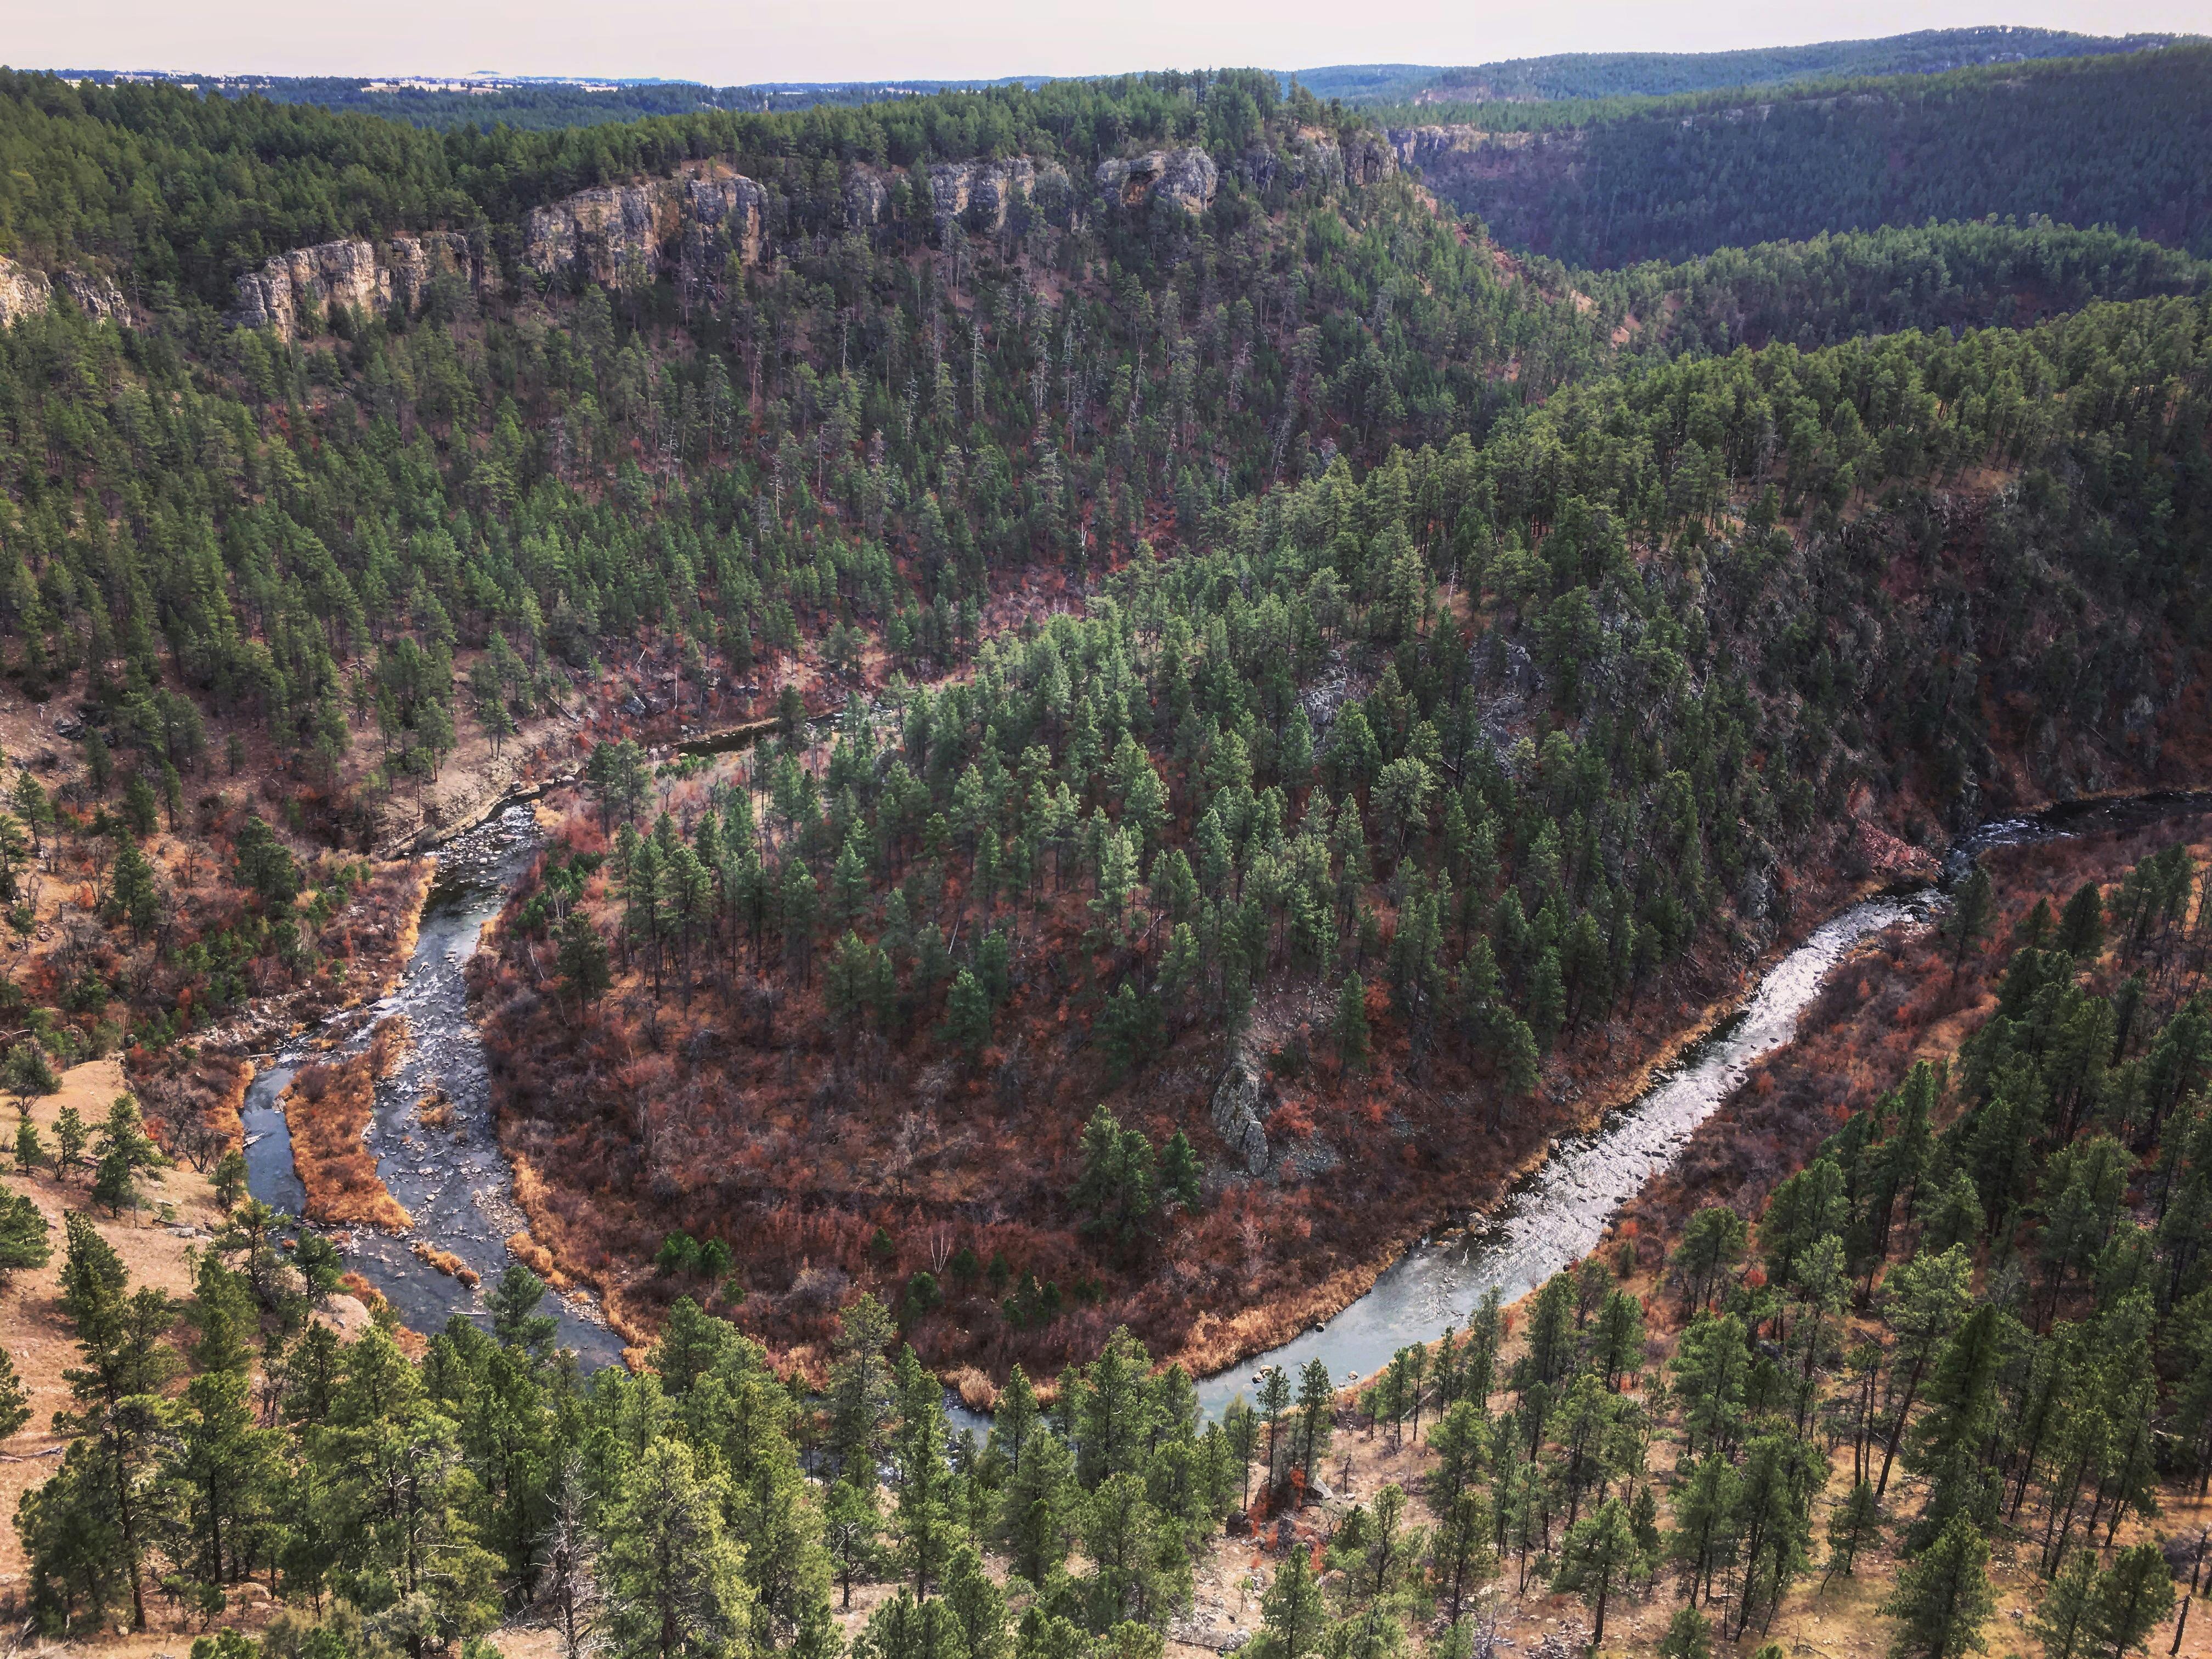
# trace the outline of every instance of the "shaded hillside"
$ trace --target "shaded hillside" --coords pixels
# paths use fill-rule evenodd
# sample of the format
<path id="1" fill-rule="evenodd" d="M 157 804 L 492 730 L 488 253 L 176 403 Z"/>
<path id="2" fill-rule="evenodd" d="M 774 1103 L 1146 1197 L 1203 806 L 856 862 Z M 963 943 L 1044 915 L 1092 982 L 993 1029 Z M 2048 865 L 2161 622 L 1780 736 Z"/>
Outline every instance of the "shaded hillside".
<path id="1" fill-rule="evenodd" d="M 1419 166 L 1432 189 L 1485 222 L 1502 242 L 1595 268 L 1691 257 L 1720 247 L 1928 221 L 2035 215 L 2075 225 L 2108 224 L 2202 254 L 2212 251 L 2212 47 L 2183 45 L 2153 52 L 1796 90 L 1754 104 L 1711 98 L 1574 112 L 1565 123 L 1534 105 L 1467 112 L 1462 125 L 1417 125 L 1422 112 L 1391 132 L 1401 161 Z"/>
<path id="2" fill-rule="evenodd" d="M 2172 43 L 2172 35 L 2145 33 L 2107 37 L 2030 27 L 1983 27 L 1928 30 L 1878 39 L 1714 52 L 1607 52 L 1565 53 L 1455 69 L 1421 71 L 1391 65 L 1370 82 L 1358 70 L 1308 72 L 1300 77 L 1319 94 L 1442 105 L 1466 102 L 1583 100 L 1667 95 L 1723 88 L 1771 86 L 1829 77 L 1938 74 L 1969 66 L 2137 52 Z"/>

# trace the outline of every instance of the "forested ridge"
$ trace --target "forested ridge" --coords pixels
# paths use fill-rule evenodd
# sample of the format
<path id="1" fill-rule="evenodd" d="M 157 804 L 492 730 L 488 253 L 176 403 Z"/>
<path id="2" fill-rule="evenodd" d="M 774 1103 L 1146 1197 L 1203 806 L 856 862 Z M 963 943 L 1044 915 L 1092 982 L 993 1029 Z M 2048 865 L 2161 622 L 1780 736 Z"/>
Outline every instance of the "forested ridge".
<path id="1" fill-rule="evenodd" d="M 1510 147 L 1496 143 L 1428 167 L 1434 186 L 1510 246 L 1527 246 L 1574 264 L 1608 267 L 1650 259 L 1678 260 L 1725 246 L 1937 220 L 2039 215 L 2077 225 L 2106 224 L 2202 254 L 2209 250 L 2204 161 L 2212 134 L 2206 90 L 2212 47 L 2185 42 L 2146 53 L 1963 70 L 1940 76 L 1841 81 L 1778 88 L 1752 101 L 1741 92 L 1702 92 L 1669 100 L 1407 106 L 1378 112 L 1394 126 L 1466 123 L 1487 133 L 1533 136 Z"/>
<path id="2" fill-rule="evenodd" d="M 1137 76 L 775 115 L 721 112 L 557 132 L 423 132 L 360 114 L 21 76 L 0 83 L 0 233 L 20 268 L 112 274 L 129 298 L 96 316 L 66 286 L 0 330 L 0 589 L 8 1089 L 27 1104 L 70 1063 L 119 1052 L 136 1097 L 59 1149 L 19 1137 L 17 1192 L 117 1220 L 156 1205 L 162 1156 L 210 1169 L 237 1201 L 235 1094 L 269 1014 L 376 998 L 411 848 L 442 780 L 574 772 L 541 806 L 547 842 L 472 969 L 531 1262 L 594 1284 L 645 1366 L 586 1382 L 552 1355 L 526 1270 L 412 1361 L 392 1321 L 348 1346 L 307 1316 L 338 1284 L 335 1251 L 239 1200 L 185 1310 L 133 1289 L 94 1227 L 10 1200 L 10 1262 L 60 1268 L 58 1309 L 81 1344 L 59 1476 L 25 1500 L 26 1612 L 48 1629 L 219 1617 L 250 1577 L 283 1593 L 270 1654 L 446 1650 L 547 1596 L 577 1641 L 640 1655 L 840 1646 L 833 1578 L 902 1584 L 848 1633 L 887 1659 L 1148 1654 L 1193 1607 L 1225 1516 L 1286 1518 L 1293 1547 L 1259 1641 L 1282 1656 L 1473 1645 L 1464 1595 L 1501 1556 L 1529 1583 L 1646 1585 L 1674 1477 L 1638 1462 L 1666 1424 L 1718 1490 L 1763 1458 L 1778 1509 L 1690 1575 L 1728 1593 L 1713 1638 L 1747 1640 L 1802 1573 L 1816 1446 L 1858 1400 L 1897 1401 L 1888 1360 L 1843 1377 L 1846 1310 L 1785 1259 L 1703 1286 L 1698 1345 L 1745 1370 L 1718 1444 L 1586 1337 L 1449 1397 L 1480 1474 L 1418 1549 L 1373 1510 L 1322 1509 L 1333 1389 L 1202 1430 L 1188 1382 L 1340 1303 L 1376 1259 L 1518 1166 L 1740 987 L 1746 969 L 1868 884 L 1923 877 L 1952 831 L 2027 801 L 2203 781 L 2211 301 L 2198 259 L 2154 239 L 2043 218 L 1855 228 L 1605 271 L 1513 252 L 1395 170 L 1364 118 L 1238 72 Z M 2203 908 L 2172 858 L 2014 961 L 1998 1013 L 1928 1100 L 1927 1179 L 1879 1240 L 1819 1209 L 1803 1246 L 1838 1245 L 1852 1313 L 1936 1241 L 2004 1356 L 2130 1313 L 2154 1362 L 2158 1477 L 2202 1471 L 2181 1443 L 2201 1264 L 2148 1219 L 2130 1303 L 2085 1258 L 2008 1278 L 2098 1135 L 2094 1231 L 2187 1181 Z M 735 169 L 758 185 L 759 239 L 623 264 L 608 283 L 525 258 L 530 212 L 587 185 Z M 445 230 L 483 256 L 385 310 L 304 302 L 281 330 L 234 325 L 234 279 L 303 243 Z M 2152 1474 L 1995 1443 L 1985 1389 L 1973 1432 L 2067 1559 L 2077 1505 L 2138 1544 Z M 2012 1522 L 1912 1451 L 1907 1576 Z M 2103 1073 L 2058 1080 L 2039 1032 L 2099 1001 L 2115 1024 Z M 1893 1099 L 1832 1149 L 1850 1207 L 1911 1115 Z M 1021 158 L 1038 188 L 951 207 L 933 164 Z M 940 1382 L 1003 1402 L 993 1446 L 944 1455 Z M 2127 223 L 2135 185 L 2081 162 L 2075 220 Z M 2048 71 L 2066 87 L 2117 62 L 2179 98 L 2185 49 Z M 680 753 L 684 732 L 743 726 L 749 748 Z M 1164 149 L 1164 172 L 1092 167 Z"/>
<path id="3" fill-rule="evenodd" d="M 1833 77 L 1941 73 L 1972 64 L 2130 52 L 2172 43 L 2178 37 L 2147 33 L 2106 37 L 2016 26 L 1923 30 L 1876 40 L 1818 43 L 1797 46 L 1688 53 L 1592 52 L 1503 61 L 1464 68 L 1424 70 L 1404 65 L 1310 72 L 1304 78 L 1319 94 L 1338 93 L 1369 104 L 1415 99 L 1421 104 L 1448 106 L 1457 102 L 1593 100 L 1625 97 L 1662 97 L 1712 88 L 1742 88 Z"/>

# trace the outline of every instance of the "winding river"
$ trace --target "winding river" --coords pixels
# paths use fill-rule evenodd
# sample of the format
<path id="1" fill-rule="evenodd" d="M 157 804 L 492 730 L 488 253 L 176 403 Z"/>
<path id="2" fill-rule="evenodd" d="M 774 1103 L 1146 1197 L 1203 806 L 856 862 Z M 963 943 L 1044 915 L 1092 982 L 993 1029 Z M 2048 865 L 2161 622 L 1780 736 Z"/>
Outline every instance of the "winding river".
<path id="1" fill-rule="evenodd" d="M 1776 962 L 1739 1008 L 1634 1098 L 1585 1133 L 1560 1138 L 1546 1160 L 1467 1230 L 1416 1247 L 1384 1271 L 1370 1291 L 1322 1326 L 1199 1384 L 1201 1408 L 1215 1416 L 1265 1368 L 1322 1360 L 1337 1380 L 1373 1374 L 1395 1350 L 1460 1324 L 1492 1285 L 1510 1301 L 1589 1251 L 1617 1210 L 1674 1158 L 1688 1136 L 1723 1103 L 1755 1062 L 1792 1040 L 1798 1018 L 1838 963 L 1894 925 L 1931 918 L 1943 902 L 1937 889 L 1879 895 L 1845 909 Z M 467 1005 L 465 968 L 485 927 L 534 855 L 540 837 L 529 808 L 513 805 L 447 845 L 422 917 L 417 945 L 393 995 L 326 1025 L 342 1048 L 362 1042 L 374 1018 L 404 1012 L 415 1035 L 408 1057 L 379 1088 L 368 1139 L 386 1185 L 415 1220 L 407 1236 L 357 1228 L 343 1241 L 349 1265 L 391 1300 L 410 1327 L 433 1332 L 454 1314 L 486 1319 L 483 1293 L 508 1261 L 504 1241 L 525 1224 L 491 1122 L 486 1054 Z M 1956 843 L 1944 860 L 1946 885 L 1992 846 L 2136 828 L 2170 817 L 2212 811 L 2210 791 L 2070 804 L 1986 823 Z M 250 1191 L 278 1209 L 296 1215 L 304 1201 L 278 1097 L 309 1050 L 301 1043 L 272 1056 L 252 1081 L 245 1107 Z M 561 1298 L 559 1338 L 588 1370 L 619 1359 L 621 1344 L 586 1294 Z M 413 1255 L 416 1238 L 459 1256 L 483 1281 L 473 1290 Z M 416 1121 L 416 1103 L 434 1084 L 453 1107 L 450 1129 L 428 1129 Z"/>
<path id="2" fill-rule="evenodd" d="M 413 1229 L 399 1236 L 362 1225 L 341 1237 L 347 1263 L 392 1303 L 404 1324 L 433 1334 L 456 1313 L 488 1322 L 484 1295 L 510 1259 L 504 1241 L 527 1224 L 513 1197 L 511 1170 L 495 1139 L 484 1047 L 468 1007 L 465 969 L 483 931 L 535 854 L 540 836 L 528 806 L 510 805 L 440 848 L 437 874 L 423 906 L 416 947 L 392 995 L 343 1019 L 340 1050 L 359 1045 L 375 1020 L 396 1012 L 406 1016 L 414 1038 L 405 1058 L 377 1087 L 374 1115 L 365 1136 L 386 1187 L 413 1218 Z M 282 1051 L 256 1074 L 244 1105 L 249 1190 L 273 1207 L 297 1215 L 305 1202 L 279 1098 L 295 1071 L 310 1055 L 303 1045 Z M 622 1345 L 586 1293 L 548 1297 L 544 1310 L 559 1316 L 558 1339 L 588 1370 L 619 1359 Z M 419 1239 L 456 1255 L 481 1278 L 474 1289 L 416 1257 L 411 1245 Z M 434 1085 L 453 1108 L 448 1127 L 428 1128 L 417 1121 L 418 1103 Z"/>

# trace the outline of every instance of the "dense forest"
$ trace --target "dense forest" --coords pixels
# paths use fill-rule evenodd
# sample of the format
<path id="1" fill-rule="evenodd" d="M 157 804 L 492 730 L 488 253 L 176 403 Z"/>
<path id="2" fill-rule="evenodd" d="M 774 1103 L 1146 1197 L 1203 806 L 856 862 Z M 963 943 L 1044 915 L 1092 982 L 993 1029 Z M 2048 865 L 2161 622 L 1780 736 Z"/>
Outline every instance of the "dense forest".
<path id="1" fill-rule="evenodd" d="M 1696 1220 L 1678 1278 L 1632 1237 L 1485 1335 L 1401 1363 L 1363 1407 L 1314 1375 L 1204 1425 L 1189 1382 L 1267 1344 L 1439 1216 L 1505 1178 L 1739 989 L 1750 967 L 1869 885 L 1924 878 L 1952 833 L 2024 802 L 2204 781 L 2212 295 L 2196 254 L 2203 52 L 2179 47 L 1989 76 L 1921 76 L 1806 112 L 1901 111 L 1921 125 L 1895 194 L 1810 193 L 1802 224 L 1723 216 L 1647 143 L 1649 230 L 1577 205 L 1573 246 L 1465 217 L 1400 167 L 1369 119 L 1256 72 L 1164 73 L 782 112 L 722 109 L 559 130 L 430 130 L 310 104 L 1 77 L 0 603 L 3 1080 L 22 1109 L 0 1242 L 77 1343 L 59 1468 L 17 1517 L 41 1627 L 219 1622 L 252 1581 L 285 1604 L 252 1626 L 274 1658 L 449 1650 L 528 1603 L 552 1608 L 569 1654 L 863 1649 L 908 1659 L 1149 1659 L 1221 1567 L 1220 1527 L 1268 1521 L 1285 1557 L 1256 1641 L 1269 1656 L 1473 1652 L 1472 1589 L 1492 1578 L 1638 1598 L 1668 1558 L 1693 1600 L 1668 1654 L 1758 1637 L 1805 1572 L 1827 1468 L 1853 1454 L 1841 1566 L 1891 1522 L 1899 1607 L 2011 1528 L 2092 1614 L 2053 1659 L 2140 1645 L 2157 1486 L 2204 1473 L 2196 1211 L 2205 910 L 2191 854 L 2166 854 L 2042 920 L 1984 888 L 1954 924 L 1955 1065 L 1889 1077 L 1791 1184 Z M 390 1314 L 349 1342 L 326 1328 L 343 1261 L 237 1190 L 243 1066 L 295 1017 L 379 996 L 441 781 L 538 777 L 544 845 L 471 969 L 530 1264 L 597 1286 L 637 1362 L 587 1380 L 554 1352 L 527 1268 L 426 1346 Z M 181 1299 L 137 1284 L 102 1231 L 158 1205 L 162 1159 L 210 1173 L 224 1213 Z M 1459 1474 L 1347 1510 L 1329 1437 L 1427 1412 Z M 2009 142 L 1990 100 L 2017 95 L 2068 136 L 2057 201 L 1942 204 Z M 104 1121 L 33 1122 L 61 1070 L 113 1055 L 132 1090 Z M 604 258 L 548 231 L 629 200 L 647 226 Z M 295 248 L 281 321 L 241 326 L 238 283 Z M 947 1438 L 950 1379 L 1000 1410 L 988 1444 Z M 400 246 L 463 252 L 397 284 Z M 90 271 L 125 295 L 88 309 L 63 277 Z M 1893 1315 L 1929 1279 L 1943 1316 Z M 1957 1659 L 1957 1625 L 1903 1653 Z"/>
<path id="2" fill-rule="evenodd" d="M 94 74 L 69 77 L 101 84 L 178 82 L 194 90 L 376 116 L 434 131 L 465 125 L 485 131 L 503 125 L 523 131 L 554 129 L 720 110 L 788 112 L 823 105 L 856 105 L 1003 84 L 1035 84 L 1038 77 L 1007 77 L 1005 81 L 788 83 L 715 87 L 686 81 L 579 82 L 489 80 L 465 87 L 428 77 L 246 76 Z"/>
<path id="3" fill-rule="evenodd" d="M 1350 101 L 1450 105 L 1462 102 L 1588 100 L 1677 94 L 1706 90 L 1774 86 L 1825 78 L 1941 73 L 1972 65 L 2131 52 L 2174 43 L 2175 36 L 2148 34 L 2106 37 L 2039 28 L 2000 26 L 1921 31 L 1881 39 L 1702 53 L 1630 52 L 1568 53 L 1441 70 L 1386 65 L 1365 73 L 1354 70 L 1310 72 L 1301 77 L 1321 95 L 1343 95 Z"/>
<path id="4" fill-rule="evenodd" d="M 1940 220 L 2039 215 L 2075 225 L 2110 225 L 2201 254 L 2212 251 L 2212 210 L 2202 185 L 2212 146 L 2212 47 L 2184 42 L 2151 52 L 1788 88 L 1753 104 L 1737 93 L 1709 93 L 1653 101 L 1402 106 L 1381 112 L 1395 127 L 1462 123 L 1489 135 L 1534 135 L 1523 142 L 1492 141 L 1443 156 L 1427 168 L 1431 184 L 1510 246 L 1530 247 L 1572 264 L 1611 267 L 1649 259 L 1680 260 L 1721 247 Z"/>
<path id="5" fill-rule="evenodd" d="M 2141 1650 L 2173 1609 L 2172 1571 L 2142 1523 L 2212 1472 L 2212 1287 L 2207 1287 L 2203 979 L 2212 942 L 2212 880 L 2179 842 L 2065 896 L 1969 880 L 1921 992 L 1981 1012 L 1970 1036 L 1863 1103 L 1754 1212 L 1699 1207 L 1666 1234 L 1631 1230 L 1544 1286 L 1518 1321 L 1490 1297 L 1436 1346 L 1407 1348 L 1353 1393 L 1321 1367 L 1268 1371 L 1217 1421 L 1201 1422 L 1188 1376 L 1119 1331 L 1045 1398 L 1015 1369 L 986 1438 L 948 1431 L 942 1389 L 872 1296 L 843 1310 L 820 1394 L 794 1395 L 756 1345 L 684 1297 L 636 1375 L 612 1367 L 586 1383 L 551 1349 L 539 1282 L 518 1263 L 491 1295 L 491 1331 L 459 1317 L 410 1361 L 385 1320 L 348 1344 L 306 1315 L 336 1284 L 331 1256 L 286 1260 L 264 1206 L 242 1199 L 181 1306 L 141 1287 L 84 1217 L 66 1227 L 61 1297 L 77 1345 L 68 1458 L 19 1516 L 34 1563 L 31 1611 L 55 1629 L 167 1603 L 210 1614 L 258 1575 L 288 1601 L 258 1641 L 226 1632 L 212 1652 L 333 1655 L 467 1647 L 507 1608 L 535 1604 L 565 1653 L 771 1652 L 872 1654 L 1158 1655 L 1204 1583 L 1266 1583 L 1249 1645 L 1261 1654 L 1400 1653 L 1418 1630 L 1452 1653 L 1499 1636 L 1504 1583 L 1576 1595 L 1591 1616 L 1590 1644 L 1655 1603 L 1669 1655 L 1769 1635 L 1784 1605 L 1894 1571 L 1881 1605 L 1899 1656 L 1967 1651 L 2024 1577 L 2035 1586 L 2029 1632 L 2050 1659 Z M 1994 1580 L 1990 1539 L 2002 1534 L 2022 1559 Z M 34 1229 L 18 1265 L 51 1248 Z"/>

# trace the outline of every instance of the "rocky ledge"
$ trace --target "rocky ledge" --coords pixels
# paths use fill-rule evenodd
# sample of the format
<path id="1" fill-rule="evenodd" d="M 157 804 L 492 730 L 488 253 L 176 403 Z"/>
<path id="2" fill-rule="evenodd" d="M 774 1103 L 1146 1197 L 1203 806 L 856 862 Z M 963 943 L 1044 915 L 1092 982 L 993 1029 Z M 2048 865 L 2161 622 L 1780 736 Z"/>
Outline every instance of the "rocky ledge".
<path id="1" fill-rule="evenodd" d="M 129 322 L 129 308 L 123 293 L 112 279 L 98 274 L 67 270 L 51 274 L 0 256 L 0 327 L 9 325 L 23 318 L 43 313 L 49 307 L 57 289 L 68 295 L 88 315 L 97 320 L 120 323 Z"/>
<path id="2" fill-rule="evenodd" d="M 441 275 L 456 274 L 481 287 L 485 267 L 466 236 L 456 232 L 428 232 L 395 238 L 381 248 L 364 240 L 346 239 L 289 251 L 238 277 L 233 320 L 240 326 L 269 328 L 289 341 L 308 331 L 340 307 L 372 315 L 397 309 L 410 315 L 421 311 L 433 281 Z"/>

